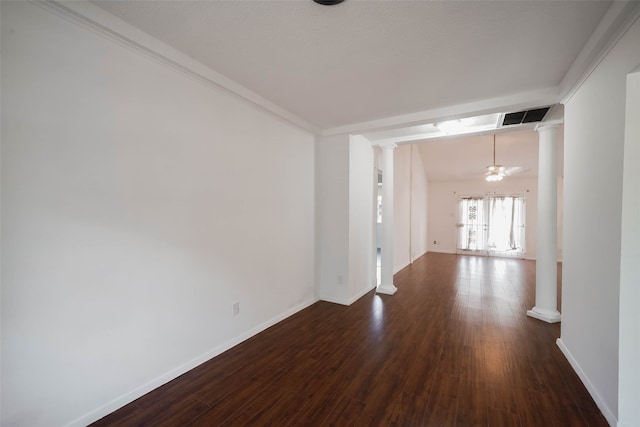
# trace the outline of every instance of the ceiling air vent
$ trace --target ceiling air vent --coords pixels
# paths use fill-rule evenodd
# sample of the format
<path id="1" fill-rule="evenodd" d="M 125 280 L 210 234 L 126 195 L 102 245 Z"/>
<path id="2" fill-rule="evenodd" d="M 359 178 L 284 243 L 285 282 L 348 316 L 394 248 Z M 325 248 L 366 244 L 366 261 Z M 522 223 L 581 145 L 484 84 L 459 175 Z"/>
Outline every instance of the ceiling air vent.
<path id="1" fill-rule="evenodd" d="M 547 112 L 549 111 L 550 107 L 541 108 L 505 114 L 504 119 L 502 125 L 504 126 L 520 124 L 538 122 L 542 121 Z"/>

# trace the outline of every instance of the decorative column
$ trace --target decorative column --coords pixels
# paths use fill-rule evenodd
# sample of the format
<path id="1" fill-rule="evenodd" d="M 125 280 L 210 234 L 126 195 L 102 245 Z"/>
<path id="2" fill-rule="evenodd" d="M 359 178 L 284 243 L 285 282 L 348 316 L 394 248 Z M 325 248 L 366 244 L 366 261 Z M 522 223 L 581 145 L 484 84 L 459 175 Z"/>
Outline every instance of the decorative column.
<path id="1" fill-rule="evenodd" d="M 557 309 L 557 139 L 558 123 L 549 125 L 542 125 L 537 128 L 539 135 L 538 186 L 536 265 L 536 293 L 535 305 L 531 310 L 527 311 L 527 315 L 551 323 L 561 322 L 561 315 Z"/>
<path id="2" fill-rule="evenodd" d="M 382 225 L 381 248 L 381 282 L 377 289 L 378 293 L 392 295 L 396 293 L 397 289 L 393 283 L 393 254 L 394 200 L 393 196 L 394 190 L 393 184 L 394 168 L 393 151 L 397 146 L 393 144 L 381 146 L 382 150 Z"/>

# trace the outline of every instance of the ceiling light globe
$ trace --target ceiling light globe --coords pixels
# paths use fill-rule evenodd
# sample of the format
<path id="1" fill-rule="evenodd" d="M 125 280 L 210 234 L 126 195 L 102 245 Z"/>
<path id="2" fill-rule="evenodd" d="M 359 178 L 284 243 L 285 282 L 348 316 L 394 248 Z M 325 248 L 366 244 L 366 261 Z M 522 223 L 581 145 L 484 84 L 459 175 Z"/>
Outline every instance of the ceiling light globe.
<path id="1" fill-rule="evenodd" d="M 456 119 L 452 120 L 449 120 L 441 122 L 435 124 L 438 129 L 443 133 L 447 134 L 459 132 L 464 126 L 460 119 Z"/>
<path id="2" fill-rule="evenodd" d="M 503 178 L 503 176 L 497 173 L 494 172 L 486 176 L 486 181 L 490 182 L 494 182 L 501 181 Z"/>

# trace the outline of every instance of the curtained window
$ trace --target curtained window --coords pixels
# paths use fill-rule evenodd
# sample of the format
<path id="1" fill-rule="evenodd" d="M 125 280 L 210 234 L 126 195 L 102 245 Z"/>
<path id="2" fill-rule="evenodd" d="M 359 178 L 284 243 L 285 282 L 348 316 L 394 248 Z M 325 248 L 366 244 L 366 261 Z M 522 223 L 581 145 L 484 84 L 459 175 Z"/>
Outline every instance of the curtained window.
<path id="1" fill-rule="evenodd" d="M 471 251 L 483 254 L 520 257 L 524 255 L 525 249 L 525 201 L 523 197 L 517 196 L 492 196 L 478 197 L 466 197 L 458 199 L 458 250 L 462 252 Z"/>

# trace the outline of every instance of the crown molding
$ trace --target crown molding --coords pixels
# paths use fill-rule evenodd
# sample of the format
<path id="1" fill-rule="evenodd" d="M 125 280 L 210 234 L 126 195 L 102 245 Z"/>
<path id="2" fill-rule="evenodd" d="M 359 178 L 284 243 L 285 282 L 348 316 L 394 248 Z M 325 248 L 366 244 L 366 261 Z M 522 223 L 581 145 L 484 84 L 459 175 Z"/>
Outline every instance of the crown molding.
<path id="1" fill-rule="evenodd" d="M 507 111 L 518 111 L 539 106 L 552 105 L 559 101 L 559 91 L 555 87 L 497 97 L 474 102 L 455 105 L 446 107 L 359 123 L 327 129 L 321 135 L 326 136 L 348 133 L 365 133 L 384 130 L 389 130 L 394 128 L 424 124 L 464 117 L 468 117 Z"/>
<path id="2" fill-rule="evenodd" d="M 394 149 L 398 147 L 398 145 L 392 142 L 383 142 L 379 143 L 372 143 L 372 146 L 376 146 L 381 148 L 384 149 Z"/>
<path id="3" fill-rule="evenodd" d="M 288 123 L 314 134 L 319 134 L 320 130 L 317 126 L 299 117 L 201 63 L 105 11 L 97 6 L 86 1 L 76 2 L 64 2 L 57 0 L 50 0 L 40 1 L 28 0 L 33 4 L 97 34 L 112 40 L 125 47 L 140 54 L 144 55 L 166 66 L 221 92 L 232 95 L 239 99 Z"/>
<path id="4" fill-rule="evenodd" d="M 509 95 L 419 112 L 364 122 L 356 123 L 323 130 L 323 136 L 345 133 L 364 133 L 391 129 L 458 118 L 494 113 L 498 111 L 516 111 L 544 105 L 551 105 L 559 103 L 565 104 L 577 90 L 624 34 L 640 17 L 640 1 L 634 0 L 615 0 L 611 5 L 591 36 L 558 85 L 554 87 Z"/>
<path id="5" fill-rule="evenodd" d="M 563 78 L 559 86 L 561 95 L 561 103 L 566 104 L 625 33 L 640 17 L 640 2 L 636 0 L 624 1 L 617 0 L 613 2 L 580 53 L 576 58 Z"/>
<path id="6" fill-rule="evenodd" d="M 164 43 L 87 1 L 75 2 L 57 0 L 29 1 L 33 4 L 141 54 L 145 55 L 162 64 L 221 92 L 232 95 L 241 100 L 286 122 L 316 135 L 325 136 L 344 134 L 356 134 L 397 128 L 401 127 L 510 110 L 516 111 L 539 106 L 567 102 L 627 30 L 640 16 L 640 1 L 614 1 L 578 56 L 574 61 L 558 86 L 439 108 L 325 129 L 307 121 Z"/>

